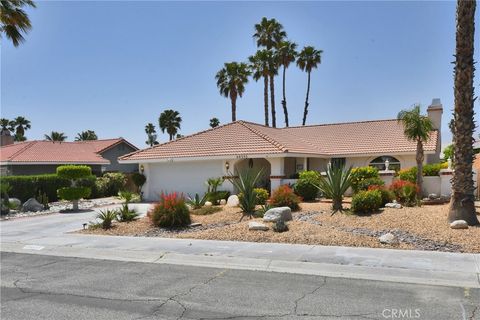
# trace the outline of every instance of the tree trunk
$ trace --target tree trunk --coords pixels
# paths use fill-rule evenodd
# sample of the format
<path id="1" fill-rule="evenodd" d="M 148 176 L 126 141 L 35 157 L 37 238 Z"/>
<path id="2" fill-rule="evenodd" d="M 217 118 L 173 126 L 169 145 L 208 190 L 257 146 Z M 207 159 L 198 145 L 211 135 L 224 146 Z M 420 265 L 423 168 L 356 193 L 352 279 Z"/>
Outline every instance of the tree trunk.
<path id="1" fill-rule="evenodd" d="M 305 104 L 303 119 L 302 123 L 303 127 L 306 123 L 306 120 L 308 112 L 308 108 L 309 104 L 308 102 L 310 87 L 310 72 L 308 72 L 307 90 Z"/>
<path id="2" fill-rule="evenodd" d="M 275 104 L 274 85 L 274 77 L 272 74 L 270 77 L 270 91 L 271 105 L 272 123 L 272 127 L 276 128 L 276 117 Z"/>
<path id="3" fill-rule="evenodd" d="M 232 117 L 232 122 L 236 121 L 236 97 L 237 99 L 236 95 L 232 95 L 231 97 L 231 101 Z"/>
<path id="4" fill-rule="evenodd" d="M 286 74 L 286 68 L 284 65 L 283 70 L 283 98 L 282 103 L 285 119 L 285 123 L 286 127 L 289 127 L 288 113 L 286 97 L 286 80 L 285 82 Z"/>
<path id="5" fill-rule="evenodd" d="M 424 153 L 423 144 L 421 140 L 417 140 L 416 158 L 417 166 L 417 173 L 416 178 L 417 184 L 416 182 L 417 188 L 417 199 L 421 199 L 423 187 L 423 169 Z"/>
<path id="6" fill-rule="evenodd" d="M 72 211 L 77 212 L 79 211 L 79 200 L 73 200 L 72 203 Z"/>
<path id="7" fill-rule="evenodd" d="M 268 77 L 266 76 L 264 76 L 264 103 L 265 121 L 265 126 L 269 126 L 269 115 L 268 96 Z"/>
<path id="8" fill-rule="evenodd" d="M 474 89 L 473 85 L 474 75 L 474 34 L 475 28 L 474 21 L 476 5 L 476 1 L 459 1 L 457 3 L 457 14 L 456 41 L 454 89 L 454 122 L 455 126 L 454 135 L 454 173 L 452 181 L 452 194 L 448 219 L 449 223 L 456 220 L 464 220 L 470 225 L 478 225 L 479 222 L 476 215 L 474 203 L 474 186 L 472 169 L 473 157 L 473 132 L 475 127 L 474 122 Z"/>

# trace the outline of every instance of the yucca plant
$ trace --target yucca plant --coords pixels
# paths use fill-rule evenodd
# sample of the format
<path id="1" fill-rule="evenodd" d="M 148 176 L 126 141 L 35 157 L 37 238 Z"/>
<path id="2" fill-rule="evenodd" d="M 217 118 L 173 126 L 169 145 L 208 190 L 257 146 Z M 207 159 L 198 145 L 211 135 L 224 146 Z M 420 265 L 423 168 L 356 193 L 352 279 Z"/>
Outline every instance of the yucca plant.
<path id="1" fill-rule="evenodd" d="M 199 194 L 197 192 L 194 197 L 189 196 L 187 201 L 185 202 L 193 208 L 191 209 L 198 209 L 202 208 L 207 200 L 207 194 L 200 198 Z"/>
<path id="2" fill-rule="evenodd" d="M 101 211 L 100 212 L 97 216 L 97 219 L 100 220 L 100 225 L 101 223 L 102 228 L 106 230 L 111 228 L 112 226 L 112 222 L 116 219 L 117 215 L 117 211 L 108 209 Z"/>
<path id="3" fill-rule="evenodd" d="M 219 187 L 223 184 L 224 180 L 222 177 L 218 177 L 220 178 L 209 178 L 205 183 L 207 186 L 207 193 L 213 193 L 217 192 L 218 187 Z"/>
<path id="4" fill-rule="evenodd" d="M 263 174 L 263 170 L 256 171 L 251 169 L 249 169 L 238 173 L 238 178 L 232 175 L 229 176 L 229 179 L 236 188 L 238 192 L 242 194 L 242 197 L 239 197 L 239 205 L 242 210 L 243 214 L 240 221 L 246 216 L 252 217 L 255 213 L 255 209 L 257 201 L 257 198 L 255 190 L 257 183 Z"/>
<path id="5" fill-rule="evenodd" d="M 332 215 L 338 211 L 343 211 L 343 199 L 344 195 L 347 190 L 351 185 L 352 179 L 351 172 L 352 168 L 345 170 L 344 167 L 337 167 L 329 166 L 325 176 L 327 177 L 321 176 L 319 181 L 318 188 L 323 194 L 327 198 L 331 198 L 333 203 L 332 204 Z"/>

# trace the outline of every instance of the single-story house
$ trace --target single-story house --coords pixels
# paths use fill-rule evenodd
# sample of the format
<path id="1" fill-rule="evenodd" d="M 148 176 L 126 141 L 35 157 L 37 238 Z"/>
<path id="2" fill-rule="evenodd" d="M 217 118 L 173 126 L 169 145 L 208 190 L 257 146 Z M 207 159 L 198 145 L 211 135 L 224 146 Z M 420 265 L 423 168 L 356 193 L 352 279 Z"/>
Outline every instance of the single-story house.
<path id="1" fill-rule="evenodd" d="M 264 176 L 263 186 L 273 189 L 283 184 L 292 183 L 298 172 L 304 170 L 312 170 L 325 171 L 329 163 L 355 167 L 372 165 L 384 171 L 386 159 L 389 161 L 389 169 L 409 168 L 416 165 L 416 143 L 405 139 L 403 125 L 395 119 L 381 120 L 280 128 L 267 127 L 259 124 L 243 121 L 238 121 L 197 133 L 169 142 L 134 152 L 119 158 L 119 163 L 130 164 L 138 164 L 140 171 L 146 175 L 147 181 L 143 188 L 145 199 L 155 200 L 161 192 L 177 191 L 192 195 L 205 193 L 205 182 L 208 178 L 234 175 L 246 168 L 264 169 Z M 441 145 L 440 136 L 442 109 L 439 99 L 434 99 L 432 105 L 428 107 L 428 114 L 435 127 L 428 142 L 424 146 L 426 163 L 439 162 Z M 233 185 L 226 180 L 221 188 L 235 192 Z"/>
<path id="2" fill-rule="evenodd" d="M 119 164 L 118 157 L 139 150 L 134 145 L 122 138 L 113 139 L 67 142 L 35 141 L 29 141 L 11 144 L 0 147 L 0 169 L 2 175 L 25 175 L 55 173 L 58 166 L 68 164 L 79 164 L 91 166 L 93 174 L 99 175 L 104 172 L 133 172 L 138 171 L 138 165 L 132 164 Z"/>

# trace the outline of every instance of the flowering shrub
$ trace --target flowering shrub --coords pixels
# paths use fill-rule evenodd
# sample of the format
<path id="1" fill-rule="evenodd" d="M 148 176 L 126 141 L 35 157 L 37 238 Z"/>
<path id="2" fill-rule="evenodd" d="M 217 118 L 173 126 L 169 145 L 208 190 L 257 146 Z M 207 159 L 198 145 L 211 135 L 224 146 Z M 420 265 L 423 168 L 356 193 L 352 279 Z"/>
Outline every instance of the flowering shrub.
<path id="1" fill-rule="evenodd" d="M 286 206 L 290 207 L 293 211 L 300 210 L 299 203 L 301 202 L 302 198 L 295 194 L 292 189 L 287 185 L 282 185 L 272 192 L 272 195 L 270 201 L 271 205 L 275 207 L 279 207 Z"/>
<path id="2" fill-rule="evenodd" d="M 367 166 L 365 167 L 359 167 L 351 169 L 351 185 L 352 189 L 355 193 L 362 190 L 367 190 L 369 186 L 375 184 L 379 184 L 378 180 L 380 180 L 379 177 L 378 169 L 374 167 Z M 367 182 L 363 181 L 367 180 Z"/>
<path id="3" fill-rule="evenodd" d="M 184 197 L 175 192 L 167 194 L 161 193 L 160 200 L 148 214 L 149 217 L 154 225 L 158 227 L 173 228 L 178 227 L 182 227 L 190 224 L 191 222 L 189 210 L 186 205 Z"/>
<path id="4" fill-rule="evenodd" d="M 415 183 L 417 179 L 416 174 L 417 176 L 417 167 L 413 167 L 408 169 L 403 169 L 398 172 L 398 178 L 401 180 L 408 181 L 414 183 Z"/>
<path id="5" fill-rule="evenodd" d="M 263 188 L 254 188 L 254 192 L 256 196 L 256 204 L 259 205 L 265 205 L 269 197 L 269 191 Z"/>
<path id="6" fill-rule="evenodd" d="M 392 191 L 386 188 L 385 186 L 381 185 L 371 185 L 370 187 L 369 185 L 368 191 L 377 190 L 381 193 L 381 207 L 384 207 L 386 203 L 388 203 L 395 199 L 395 196 Z"/>
<path id="7" fill-rule="evenodd" d="M 395 180 L 390 187 L 390 189 L 395 194 L 396 200 L 406 206 L 413 206 L 417 204 L 417 193 L 418 189 L 416 185 L 412 182 L 403 180 Z"/>

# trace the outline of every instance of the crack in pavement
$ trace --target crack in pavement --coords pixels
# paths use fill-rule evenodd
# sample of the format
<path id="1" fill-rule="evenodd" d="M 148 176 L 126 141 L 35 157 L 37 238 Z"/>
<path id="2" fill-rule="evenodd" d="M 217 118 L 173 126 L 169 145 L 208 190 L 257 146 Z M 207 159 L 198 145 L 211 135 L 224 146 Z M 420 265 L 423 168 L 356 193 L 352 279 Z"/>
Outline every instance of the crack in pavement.
<path id="1" fill-rule="evenodd" d="M 478 308 L 479 308 L 477 305 L 473 310 L 470 317 L 469 318 L 470 320 L 474 320 L 475 314 Z"/>
<path id="2" fill-rule="evenodd" d="M 294 308 L 292 313 L 290 314 L 294 315 L 298 315 L 297 308 L 298 310 L 298 303 L 309 295 L 315 294 L 318 290 L 326 285 L 326 277 L 323 277 L 323 283 L 313 290 L 313 291 L 305 293 L 301 297 L 294 301 Z"/>

